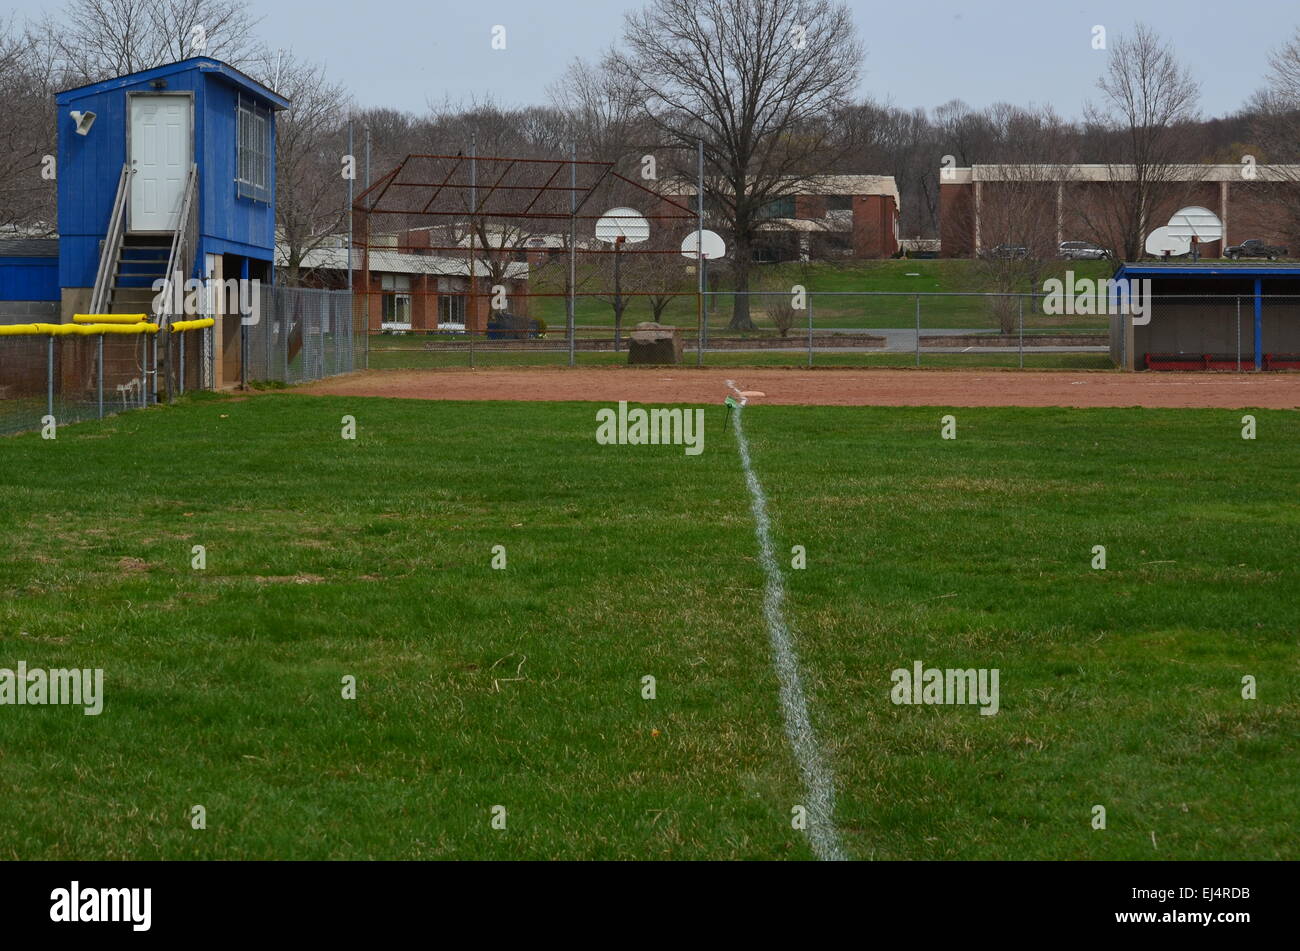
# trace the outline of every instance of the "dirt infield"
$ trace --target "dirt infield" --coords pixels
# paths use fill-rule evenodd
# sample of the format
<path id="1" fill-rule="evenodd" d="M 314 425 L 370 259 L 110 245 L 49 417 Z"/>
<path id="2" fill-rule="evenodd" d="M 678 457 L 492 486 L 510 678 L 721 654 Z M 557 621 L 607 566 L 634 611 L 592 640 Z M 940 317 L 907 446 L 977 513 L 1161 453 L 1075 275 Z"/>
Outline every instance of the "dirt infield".
<path id="1" fill-rule="evenodd" d="M 727 381 L 732 379 L 740 389 L 762 392 L 752 403 L 787 405 L 891 405 L 1071 407 L 1249 408 L 1300 409 L 1300 374 L 1156 373 L 973 370 L 714 368 L 581 368 L 533 368 L 406 370 L 366 371 L 301 387 L 295 391 L 318 395 L 351 395 L 443 400 L 576 401 L 717 404 L 731 391 Z"/>

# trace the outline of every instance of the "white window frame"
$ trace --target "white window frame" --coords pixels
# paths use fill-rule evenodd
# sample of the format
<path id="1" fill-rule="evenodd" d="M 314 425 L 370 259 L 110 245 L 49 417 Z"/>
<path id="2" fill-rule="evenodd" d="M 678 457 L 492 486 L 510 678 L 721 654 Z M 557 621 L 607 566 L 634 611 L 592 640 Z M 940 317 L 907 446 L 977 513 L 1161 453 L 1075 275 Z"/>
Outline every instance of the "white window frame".
<path id="1" fill-rule="evenodd" d="M 236 196 L 269 203 L 271 191 L 272 161 L 270 141 L 271 125 L 271 112 L 250 99 L 246 99 L 241 93 L 238 97 L 236 116 Z"/>

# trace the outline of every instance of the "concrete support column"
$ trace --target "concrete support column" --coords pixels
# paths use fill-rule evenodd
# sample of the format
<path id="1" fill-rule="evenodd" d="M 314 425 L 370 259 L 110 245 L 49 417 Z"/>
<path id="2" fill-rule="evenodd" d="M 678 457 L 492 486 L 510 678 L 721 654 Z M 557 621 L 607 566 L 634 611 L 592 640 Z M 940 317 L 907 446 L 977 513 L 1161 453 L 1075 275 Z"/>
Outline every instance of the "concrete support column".
<path id="1" fill-rule="evenodd" d="M 1254 364 L 1257 371 L 1262 370 L 1263 343 L 1262 338 L 1262 279 L 1256 278 L 1254 284 Z"/>
<path id="2" fill-rule="evenodd" d="M 1228 237 L 1229 219 L 1229 183 L 1226 179 L 1220 182 L 1219 191 L 1220 191 L 1219 200 L 1220 207 L 1219 216 L 1222 223 L 1222 236 L 1220 242 L 1219 255 L 1223 256 L 1230 242 Z"/>
<path id="3" fill-rule="evenodd" d="M 1064 205 L 1063 196 L 1063 191 L 1064 187 L 1063 183 L 1058 183 L 1056 187 L 1055 206 L 1056 230 L 1056 240 L 1058 247 L 1064 241 L 1063 230 L 1063 209 Z"/>

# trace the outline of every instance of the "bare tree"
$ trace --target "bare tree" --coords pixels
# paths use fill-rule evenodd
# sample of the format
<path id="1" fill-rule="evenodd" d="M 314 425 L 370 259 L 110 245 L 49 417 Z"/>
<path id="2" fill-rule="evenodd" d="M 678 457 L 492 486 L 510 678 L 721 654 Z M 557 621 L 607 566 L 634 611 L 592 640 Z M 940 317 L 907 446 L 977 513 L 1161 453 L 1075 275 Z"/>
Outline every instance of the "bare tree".
<path id="1" fill-rule="evenodd" d="M 620 74 L 605 64 L 592 64 L 579 59 L 571 63 L 561 78 L 549 88 L 552 103 L 566 118 L 570 140 L 584 159 L 618 162 L 637 142 L 646 143 L 652 136 L 630 91 L 620 85 Z"/>
<path id="2" fill-rule="evenodd" d="M 964 166 L 994 160 L 998 144 L 997 136 L 986 114 L 973 110 L 961 99 L 953 99 L 934 109 L 934 123 L 945 155 L 952 155 L 957 165 Z"/>
<path id="3" fill-rule="evenodd" d="M 792 283 L 786 274 L 785 279 L 776 275 L 772 275 L 762 282 L 765 292 L 762 298 L 762 308 L 772 323 L 781 338 L 787 337 L 799 314 L 795 307 L 790 287 Z M 797 282 L 807 286 L 808 265 L 803 265 L 799 268 L 802 273 Z"/>
<path id="4" fill-rule="evenodd" d="M 941 163 L 944 153 L 939 147 L 937 131 L 922 108 L 907 110 L 866 101 L 852 107 L 844 113 L 842 119 L 854 142 L 852 159 L 843 161 L 838 169 L 842 172 L 864 171 L 893 176 L 900 192 L 900 233 L 913 236 L 936 236 L 938 231 L 939 189 L 933 169 Z"/>
<path id="5" fill-rule="evenodd" d="M 1095 190 L 1098 200 L 1089 216 L 1092 238 L 1127 260 L 1140 259 L 1148 231 L 1159 224 L 1155 219 L 1186 193 L 1194 180 L 1193 169 L 1185 162 L 1179 140 L 1198 116 L 1199 87 L 1168 45 L 1149 26 L 1138 24 L 1131 35 L 1120 37 L 1111 47 L 1105 72 L 1098 81 L 1102 102 L 1088 105 L 1087 118 L 1094 127 L 1115 133 L 1114 141 L 1119 153 L 1110 161 L 1107 185 Z"/>
<path id="6" fill-rule="evenodd" d="M 56 188 L 52 161 L 55 154 L 54 70 L 46 49 L 29 32 L 20 30 L 14 20 L 0 21 L 0 133 L 0 228 L 25 232 L 52 233 L 55 227 Z"/>
<path id="7" fill-rule="evenodd" d="M 303 271 L 303 264 L 309 253 L 347 229 L 347 181 L 342 176 L 349 102 L 346 90 L 339 84 L 330 83 L 323 67 L 303 61 L 290 52 L 263 50 L 248 68 L 252 76 L 290 100 L 293 108 L 280 114 L 276 124 L 276 212 L 278 236 L 285 249 L 283 264 L 289 286 L 299 286 L 309 279 L 313 270 Z"/>
<path id="8" fill-rule="evenodd" d="M 775 200 L 796 194 L 812 173 L 823 170 L 846 145 L 832 118 L 847 104 L 857 81 L 862 51 L 847 5 L 826 0 L 653 0 L 642 11 L 626 14 L 622 49 L 611 52 L 608 62 L 643 113 L 671 143 L 689 149 L 702 139 L 706 158 L 705 200 L 727 223 L 731 238 L 736 293 L 731 328 L 753 329 L 747 294 L 755 239 L 764 209 Z M 695 179 L 693 167 L 679 169 L 684 180 Z"/>
<path id="9" fill-rule="evenodd" d="M 1002 332 L 1009 333 L 1015 330 L 1020 308 L 1020 295 L 1037 291 L 1048 263 L 1056 257 L 1062 236 L 1064 194 L 1073 176 L 1073 130 L 1049 108 L 1024 108 L 999 102 L 977 116 L 987 138 L 981 147 L 994 162 L 982 162 L 978 224 L 973 215 L 950 225 L 949 233 L 964 231 L 963 242 L 978 250 L 977 270 L 987 287 L 998 295 L 988 299 Z"/>
<path id="10" fill-rule="evenodd" d="M 562 145 L 564 127 L 553 111 L 540 106 L 517 109 L 503 108 L 490 99 L 457 105 L 450 103 L 432 106 L 427 129 L 431 153 L 482 157 L 476 164 L 480 186 L 473 198 L 483 207 L 472 207 L 469 188 L 455 189 L 460 216 L 448 219 L 441 231 L 450 246 L 469 246 L 472 238 L 476 268 L 481 262 L 486 272 L 476 275 L 494 285 L 505 285 L 534 238 L 549 240 L 560 232 L 553 220 L 517 214 L 484 212 L 492 207 L 515 207 L 492 189 L 495 183 L 508 188 L 533 189 L 546 183 L 541 169 L 522 163 L 501 162 L 498 158 L 551 159 L 568 156 Z M 555 212 L 556 192 L 541 195 L 529 210 L 533 213 Z M 485 204 L 493 194 L 500 203 Z M 465 178 L 462 169 L 457 180 Z"/>
<path id="11" fill-rule="evenodd" d="M 58 17 L 49 14 L 41 26 L 69 83 L 86 83 L 155 67 L 201 54 L 240 66 L 252 60 L 256 52 L 255 29 L 259 21 L 251 16 L 246 0 L 69 0 Z"/>
<path id="12" fill-rule="evenodd" d="M 1265 87 L 1254 95 L 1248 105 L 1253 135 L 1262 154 L 1254 156 L 1257 161 L 1269 163 L 1268 168 L 1257 170 L 1256 175 L 1269 180 L 1250 190 L 1259 192 L 1254 203 L 1259 211 L 1272 213 L 1274 228 L 1295 248 L 1300 247 L 1300 28 L 1297 28 L 1289 40 L 1271 54 Z"/>

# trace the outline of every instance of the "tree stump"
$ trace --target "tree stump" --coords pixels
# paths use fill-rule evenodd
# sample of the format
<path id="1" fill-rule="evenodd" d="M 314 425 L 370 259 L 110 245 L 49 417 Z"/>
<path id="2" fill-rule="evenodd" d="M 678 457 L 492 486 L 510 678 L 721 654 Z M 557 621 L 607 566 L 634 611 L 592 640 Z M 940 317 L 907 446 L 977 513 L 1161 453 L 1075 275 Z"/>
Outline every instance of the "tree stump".
<path id="1" fill-rule="evenodd" d="M 683 345 L 678 328 L 653 322 L 640 322 L 629 335 L 628 364 L 681 364 L 683 355 Z"/>

